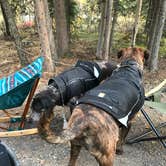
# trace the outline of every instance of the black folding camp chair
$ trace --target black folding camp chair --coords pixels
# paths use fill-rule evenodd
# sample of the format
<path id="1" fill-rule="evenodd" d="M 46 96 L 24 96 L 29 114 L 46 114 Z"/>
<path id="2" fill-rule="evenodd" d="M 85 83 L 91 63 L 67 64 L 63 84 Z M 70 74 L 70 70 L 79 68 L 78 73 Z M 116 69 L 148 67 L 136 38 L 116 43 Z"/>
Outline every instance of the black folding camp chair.
<path id="1" fill-rule="evenodd" d="M 143 108 L 140 110 L 143 115 L 148 123 L 151 129 L 148 131 L 143 133 L 138 136 L 131 138 L 130 138 L 125 142 L 129 144 L 137 143 L 143 141 L 160 141 L 164 148 L 166 148 L 166 135 L 161 135 L 159 129 L 166 126 L 166 122 L 164 122 L 160 123 L 157 127 L 155 125 L 146 111 Z M 147 93 L 145 99 L 145 105 L 146 105 L 157 110 L 159 110 L 163 113 L 166 113 L 166 103 L 162 103 L 157 99 L 156 101 L 156 93 L 157 95 L 161 92 L 165 92 L 165 89 L 162 90 L 163 86 L 166 84 L 166 80 L 164 80 L 161 84 Z M 156 136 L 152 137 L 146 137 L 153 132 Z"/>
<path id="2" fill-rule="evenodd" d="M 14 151 L 11 150 L 9 146 L 4 143 L 0 141 L 0 165 L 3 166 L 20 166 L 20 164 L 14 152 Z"/>

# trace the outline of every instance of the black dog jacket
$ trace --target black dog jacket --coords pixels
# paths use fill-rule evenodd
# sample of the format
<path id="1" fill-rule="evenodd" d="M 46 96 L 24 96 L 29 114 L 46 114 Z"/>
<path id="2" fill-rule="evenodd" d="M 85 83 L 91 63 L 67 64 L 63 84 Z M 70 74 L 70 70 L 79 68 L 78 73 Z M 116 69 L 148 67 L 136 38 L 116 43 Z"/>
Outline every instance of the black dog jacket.
<path id="1" fill-rule="evenodd" d="M 91 104 L 102 109 L 110 114 L 122 124 L 126 126 L 127 127 L 128 120 L 133 117 L 136 112 L 138 112 L 143 105 L 144 103 L 144 89 L 141 82 L 142 78 L 142 74 L 138 68 L 137 67 L 137 63 L 133 60 L 127 60 L 123 62 L 122 62 L 120 67 L 113 71 L 113 73 L 108 79 L 98 86 L 91 90 L 85 93 L 85 95 L 78 100 L 77 104 L 84 103 Z"/>
<path id="2" fill-rule="evenodd" d="M 75 66 L 69 70 L 65 71 L 57 76 L 49 80 L 48 85 L 52 85 L 61 91 L 60 92 L 62 99 L 62 103 L 60 104 L 66 104 L 72 97 L 76 96 L 80 96 L 80 95 L 88 90 L 93 88 L 99 84 L 101 80 L 102 71 L 101 70 L 97 63 L 94 62 L 78 61 Z"/>

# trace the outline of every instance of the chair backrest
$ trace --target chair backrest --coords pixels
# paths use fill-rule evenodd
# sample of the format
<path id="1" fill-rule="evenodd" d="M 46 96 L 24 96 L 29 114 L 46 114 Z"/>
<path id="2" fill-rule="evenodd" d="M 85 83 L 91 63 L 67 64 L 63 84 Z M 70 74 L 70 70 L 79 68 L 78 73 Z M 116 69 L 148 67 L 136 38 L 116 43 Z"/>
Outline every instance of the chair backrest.
<path id="1" fill-rule="evenodd" d="M 44 60 L 44 58 L 43 57 L 39 57 L 33 62 L 29 65 L 14 73 L 7 77 L 0 79 L 0 109 L 7 109 L 17 107 L 21 105 L 24 101 L 29 93 L 36 79 L 41 76 L 42 72 L 42 67 Z"/>

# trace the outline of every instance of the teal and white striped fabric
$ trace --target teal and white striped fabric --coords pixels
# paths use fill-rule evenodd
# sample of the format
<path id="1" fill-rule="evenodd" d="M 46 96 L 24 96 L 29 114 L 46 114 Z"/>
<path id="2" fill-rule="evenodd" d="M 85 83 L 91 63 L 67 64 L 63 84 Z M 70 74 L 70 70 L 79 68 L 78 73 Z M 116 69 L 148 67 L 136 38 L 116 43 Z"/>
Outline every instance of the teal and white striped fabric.
<path id="1" fill-rule="evenodd" d="M 33 62 L 29 65 L 16 72 L 15 73 L 1 79 L 0 80 L 0 109 L 4 109 L 16 107 L 18 105 L 22 104 L 29 92 L 36 78 L 41 76 L 42 72 L 42 67 L 44 60 L 43 56 L 39 57 Z"/>
<path id="2" fill-rule="evenodd" d="M 42 72 L 43 57 L 40 57 L 38 58 L 31 64 L 22 69 L 7 77 L 5 77 L 1 79 L 0 80 L 0 96 L 15 88 L 21 84 L 25 82 L 30 79 L 36 75 L 40 76 Z"/>

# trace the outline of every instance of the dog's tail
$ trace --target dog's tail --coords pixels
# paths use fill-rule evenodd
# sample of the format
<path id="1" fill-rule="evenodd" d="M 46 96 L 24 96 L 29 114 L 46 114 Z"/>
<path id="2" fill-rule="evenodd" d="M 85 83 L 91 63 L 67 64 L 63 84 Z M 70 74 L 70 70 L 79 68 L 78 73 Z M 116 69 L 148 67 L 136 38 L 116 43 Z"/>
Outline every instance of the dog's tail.
<path id="1" fill-rule="evenodd" d="M 51 135 L 44 136 L 44 138 L 47 142 L 51 143 L 58 144 L 66 143 L 72 140 L 81 135 L 82 131 L 80 130 L 79 132 L 73 129 L 74 128 L 67 129 L 69 128 L 65 129 L 59 133 L 58 134 L 56 133 L 51 133 Z"/>
<path id="2" fill-rule="evenodd" d="M 85 116 L 83 116 L 79 113 L 76 112 L 76 114 L 72 114 L 66 128 L 61 130 L 60 132 L 50 132 L 50 131 L 46 133 L 46 132 L 43 133 L 43 137 L 47 142 L 57 144 L 61 143 L 65 143 L 69 142 L 69 141 L 81 136 L 81 134 L 83 134 L 86 130 L 88 126 L 88 122 L 85 120 Z M 42 133 L 40 131 L 40 133 L 42 137 Z"/>
<path id="3" fill-rule="evenodd" d="M 56 134 L 47 137 L 47 139 L 46 139 L 49 143 L 60 144 L 70 142 L 68 141 L 72 140 L 77 137 L 77 134 L 70 130 L 66 129 L 62 131 L 59 135 L 54 135 Z"/>

